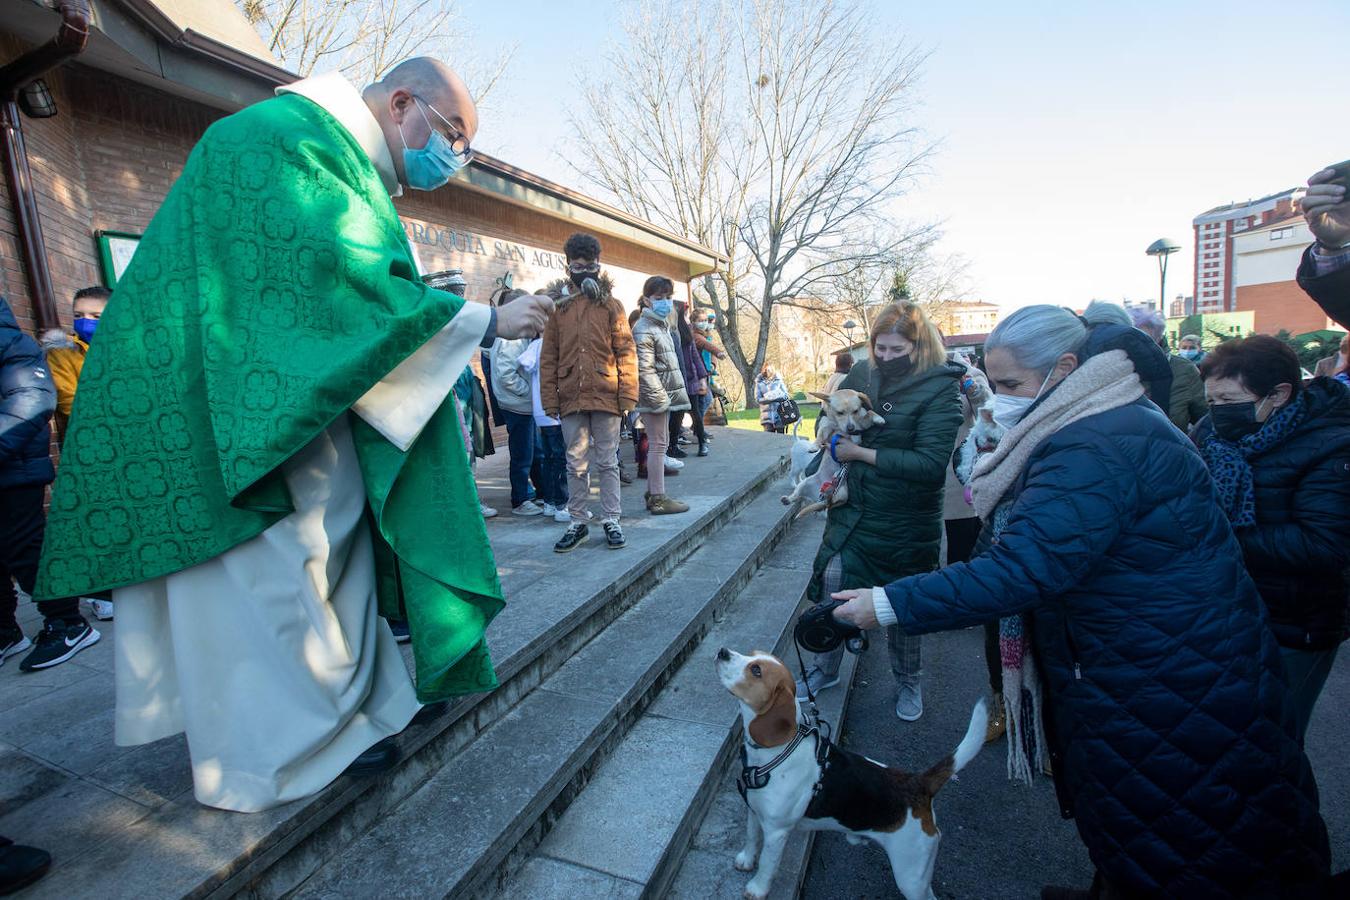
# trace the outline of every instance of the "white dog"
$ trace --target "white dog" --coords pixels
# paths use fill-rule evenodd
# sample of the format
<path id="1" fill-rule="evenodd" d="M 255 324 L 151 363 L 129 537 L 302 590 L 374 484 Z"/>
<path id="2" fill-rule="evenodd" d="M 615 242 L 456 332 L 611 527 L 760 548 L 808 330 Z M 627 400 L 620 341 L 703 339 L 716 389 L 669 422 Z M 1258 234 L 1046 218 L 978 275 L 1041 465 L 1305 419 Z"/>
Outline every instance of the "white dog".
<path id="1" fill-rule="evenodd" d="M 933 814 L 933 798 L 941 787 L 976 756 L 984 742 L 988 714 L 983 700 L 976 703 L 967 732 L 954 752 L 921 774 L 903 772 L 843 750 L 825 741 L 805 718 L 795 697 L 795 681 L 783 662 L 760 650 L 747 657 L 722 647 L 716 655 L 716 671 L 723 686 L 740 702 L 744 729 L 742 787 L 748 809 L 746 846 L 735 858 L 735 869 L 756 872 L 744 891 L 745 897 L 759 900 L 767 895 L 789 834 L 794 827 L 844 832 L 850 841 L 873 840 L 886 851 L 898 889 L 909 900 L 932 900 L 931 881 L 940 838 Z"/>
<path id="2" fill-rule="evenodd" d="M 822 417 L 820 430 L 814 442 L 798 441 L 792 448 L 793 471 L 797 471 L 798 460 L 802 460 L 801 473 L 792 493 L 781 498 L 785 506 L 800 501 L 809 503 L 794 517 L 799 519 L 813 512 L 844 504 L 848 496 L 846 480 L 841 475 L 843 468 L 827 450 L 834 435 L 859 445 L 863 431 L 875 425 L 883 425 L 886 420 L 874 412 L 867 394 L 842 388 L 830 394 L 811 393 L 822 401 Z M 804 476 L 805 468 L 816 454 L 821 454 L 819 467 L 812 476 Z M 813 450 L 802 448 L 804 443 Z"/>

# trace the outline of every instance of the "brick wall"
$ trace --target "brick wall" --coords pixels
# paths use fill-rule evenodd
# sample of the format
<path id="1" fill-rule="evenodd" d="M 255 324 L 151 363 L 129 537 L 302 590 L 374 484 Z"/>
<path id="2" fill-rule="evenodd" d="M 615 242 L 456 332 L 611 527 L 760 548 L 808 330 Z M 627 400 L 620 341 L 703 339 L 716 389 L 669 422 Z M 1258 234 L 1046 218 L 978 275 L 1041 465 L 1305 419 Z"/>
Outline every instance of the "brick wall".
<path id="1" fill-rule="evenodd" d="M 1283 329 L 1295 335 L 1329 327 L 1327 315 L 1298 286 L 1294 280 L 1238 287 L 1236 297 L 1236 310 L 1254 312 L 1254 330 L 1259 333 L 1274 334 Z"/>
<path id="2" fill-rule="evenodd" d="M 60 114 L 46 120 L 22 120 L 60 319 L 69 326 L 70 299 L 78 288 L 104 282 L 95 235 L 98 230 L 143 232 L 178 175 L 193 145 L 208 126 L 224 112 L 71 63 L 46 77 Z M 566 237 L 578 228 L 569 223 L 455 184 L 434 193 L 409 192 L 395 204 L 409 232 L 414 224 L 476 238 L 464 251 L 448 240 L 415 244 L 425 269 L 464 268 L 472 299 L 486 301 L 502 271 L 513 270 L 516 286 L 533 289 L 562 274 L 561 266 L 534 265 L 534 252 L 559 253 Z M 688 282 L 687 266 L 657 252 L 618 239 L 602 238 L 605 265 L 616 277 L 616 292 L 628 306 L 635 302 L 643 278 L 662 273 L 679 282 Z M 34 331 L 35 323 L 7 196 L 0 177 L 0 286 L 25 330 Z M 26 50 L 12 39 L 0 38 L 0 63 Z"/>

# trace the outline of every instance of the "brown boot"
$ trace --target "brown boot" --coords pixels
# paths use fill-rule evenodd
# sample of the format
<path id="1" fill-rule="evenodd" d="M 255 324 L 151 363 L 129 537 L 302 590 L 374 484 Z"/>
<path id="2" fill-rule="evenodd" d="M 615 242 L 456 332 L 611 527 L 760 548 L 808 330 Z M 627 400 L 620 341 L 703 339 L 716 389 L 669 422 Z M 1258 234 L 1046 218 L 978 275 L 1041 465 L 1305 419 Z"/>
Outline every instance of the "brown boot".
<path id="1" fill-rule="evenodd" d="M 653 515 L 663 515 L 683 513 L 689 510 L 688 505 L 663 494 L 646 494 L 646 508 Z"/>
<path id="2" fill-rule="evenodd" d="M 1004 735 L 1007 729 L 1006 714 L 1003 695 L 997 692 L 993 698 L 993 702 L 990 708 L 985 738 L 985 743 L 993 742 Z"/>

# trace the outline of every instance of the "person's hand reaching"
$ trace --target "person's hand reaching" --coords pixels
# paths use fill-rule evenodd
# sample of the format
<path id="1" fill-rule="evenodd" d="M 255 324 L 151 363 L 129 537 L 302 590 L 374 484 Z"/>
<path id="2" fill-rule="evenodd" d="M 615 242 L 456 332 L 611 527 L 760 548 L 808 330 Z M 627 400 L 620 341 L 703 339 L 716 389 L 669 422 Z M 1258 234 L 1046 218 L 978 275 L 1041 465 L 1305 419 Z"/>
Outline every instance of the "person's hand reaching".
<path id="1" fill-rule="evenodd" d="M 504 339 L 533 338 L 541 334 L 556 305 L 550 297 L 543 295 L 523 295 L 497 309 L 497 335 Z"/>
<path id="2" fill-rule="evenodd" d="M 1345 186 L 1330 183 L 1338 174 L 1332 169 L 1326 168 L 1309 177 L 1307 192 L 1300 202 L 1301 209 L 1310 230 L 1324 249 L 1338 249 L 1350 242 L 1350 204 Z"/>
<path id="3" fill-rule="evenodd" d="M 832 593 L 831 598 L 837 600 L 847 600 L 845 604 L 833 610 L 833 617 L 841 622 L 863 629 L 874 628 L 878 626 L 872 589 L 848 590 Z"/>

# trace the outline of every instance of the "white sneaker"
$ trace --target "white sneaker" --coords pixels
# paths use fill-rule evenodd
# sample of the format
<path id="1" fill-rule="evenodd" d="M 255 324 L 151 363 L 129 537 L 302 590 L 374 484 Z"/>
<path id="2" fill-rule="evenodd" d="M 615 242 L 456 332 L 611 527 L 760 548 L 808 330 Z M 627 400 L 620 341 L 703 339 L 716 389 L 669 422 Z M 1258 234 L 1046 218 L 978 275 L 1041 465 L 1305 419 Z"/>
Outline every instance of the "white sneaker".
<path id="1" fill-rule="evenodd" d="M 669 456 L 664 457 L 665 465 L 667 469 L 676 469 L 676 470 L 684 468 L 684 462 Z"/>
<path id="2" fill-rule="evenodd" d="M 560 523 L 570 523 L 572 520 L 571 515 L 565 507 L 558 507 L 553 516 L 554 521 Z"/>
<path id="3" fill-rule="evenodd" d="M 480 512 L 485 519 L 494 517 L 498 515 L 498 511 L 480 502 Z"/>
<path id="4" fill-rule="evenodd" d="M 512 508 L 512 515 L 524 517 L 529 517 L 541 515 L 544 511 L 542 507 L 529 499 Z"/>
<path id="5" fill-rule="evenodd" d="M 557 513 L 557 507 L 550 503 L 545 502 L 541 504 L 543 516 L 551 518 Z"/>
<path id="6" fill-rule="evenodd" d="M 93 598 L 86 598 L 90 605 L 92 614 L 100 621 L 109 621 L 114 619 L 114 605 L 112 601 Z"/>

